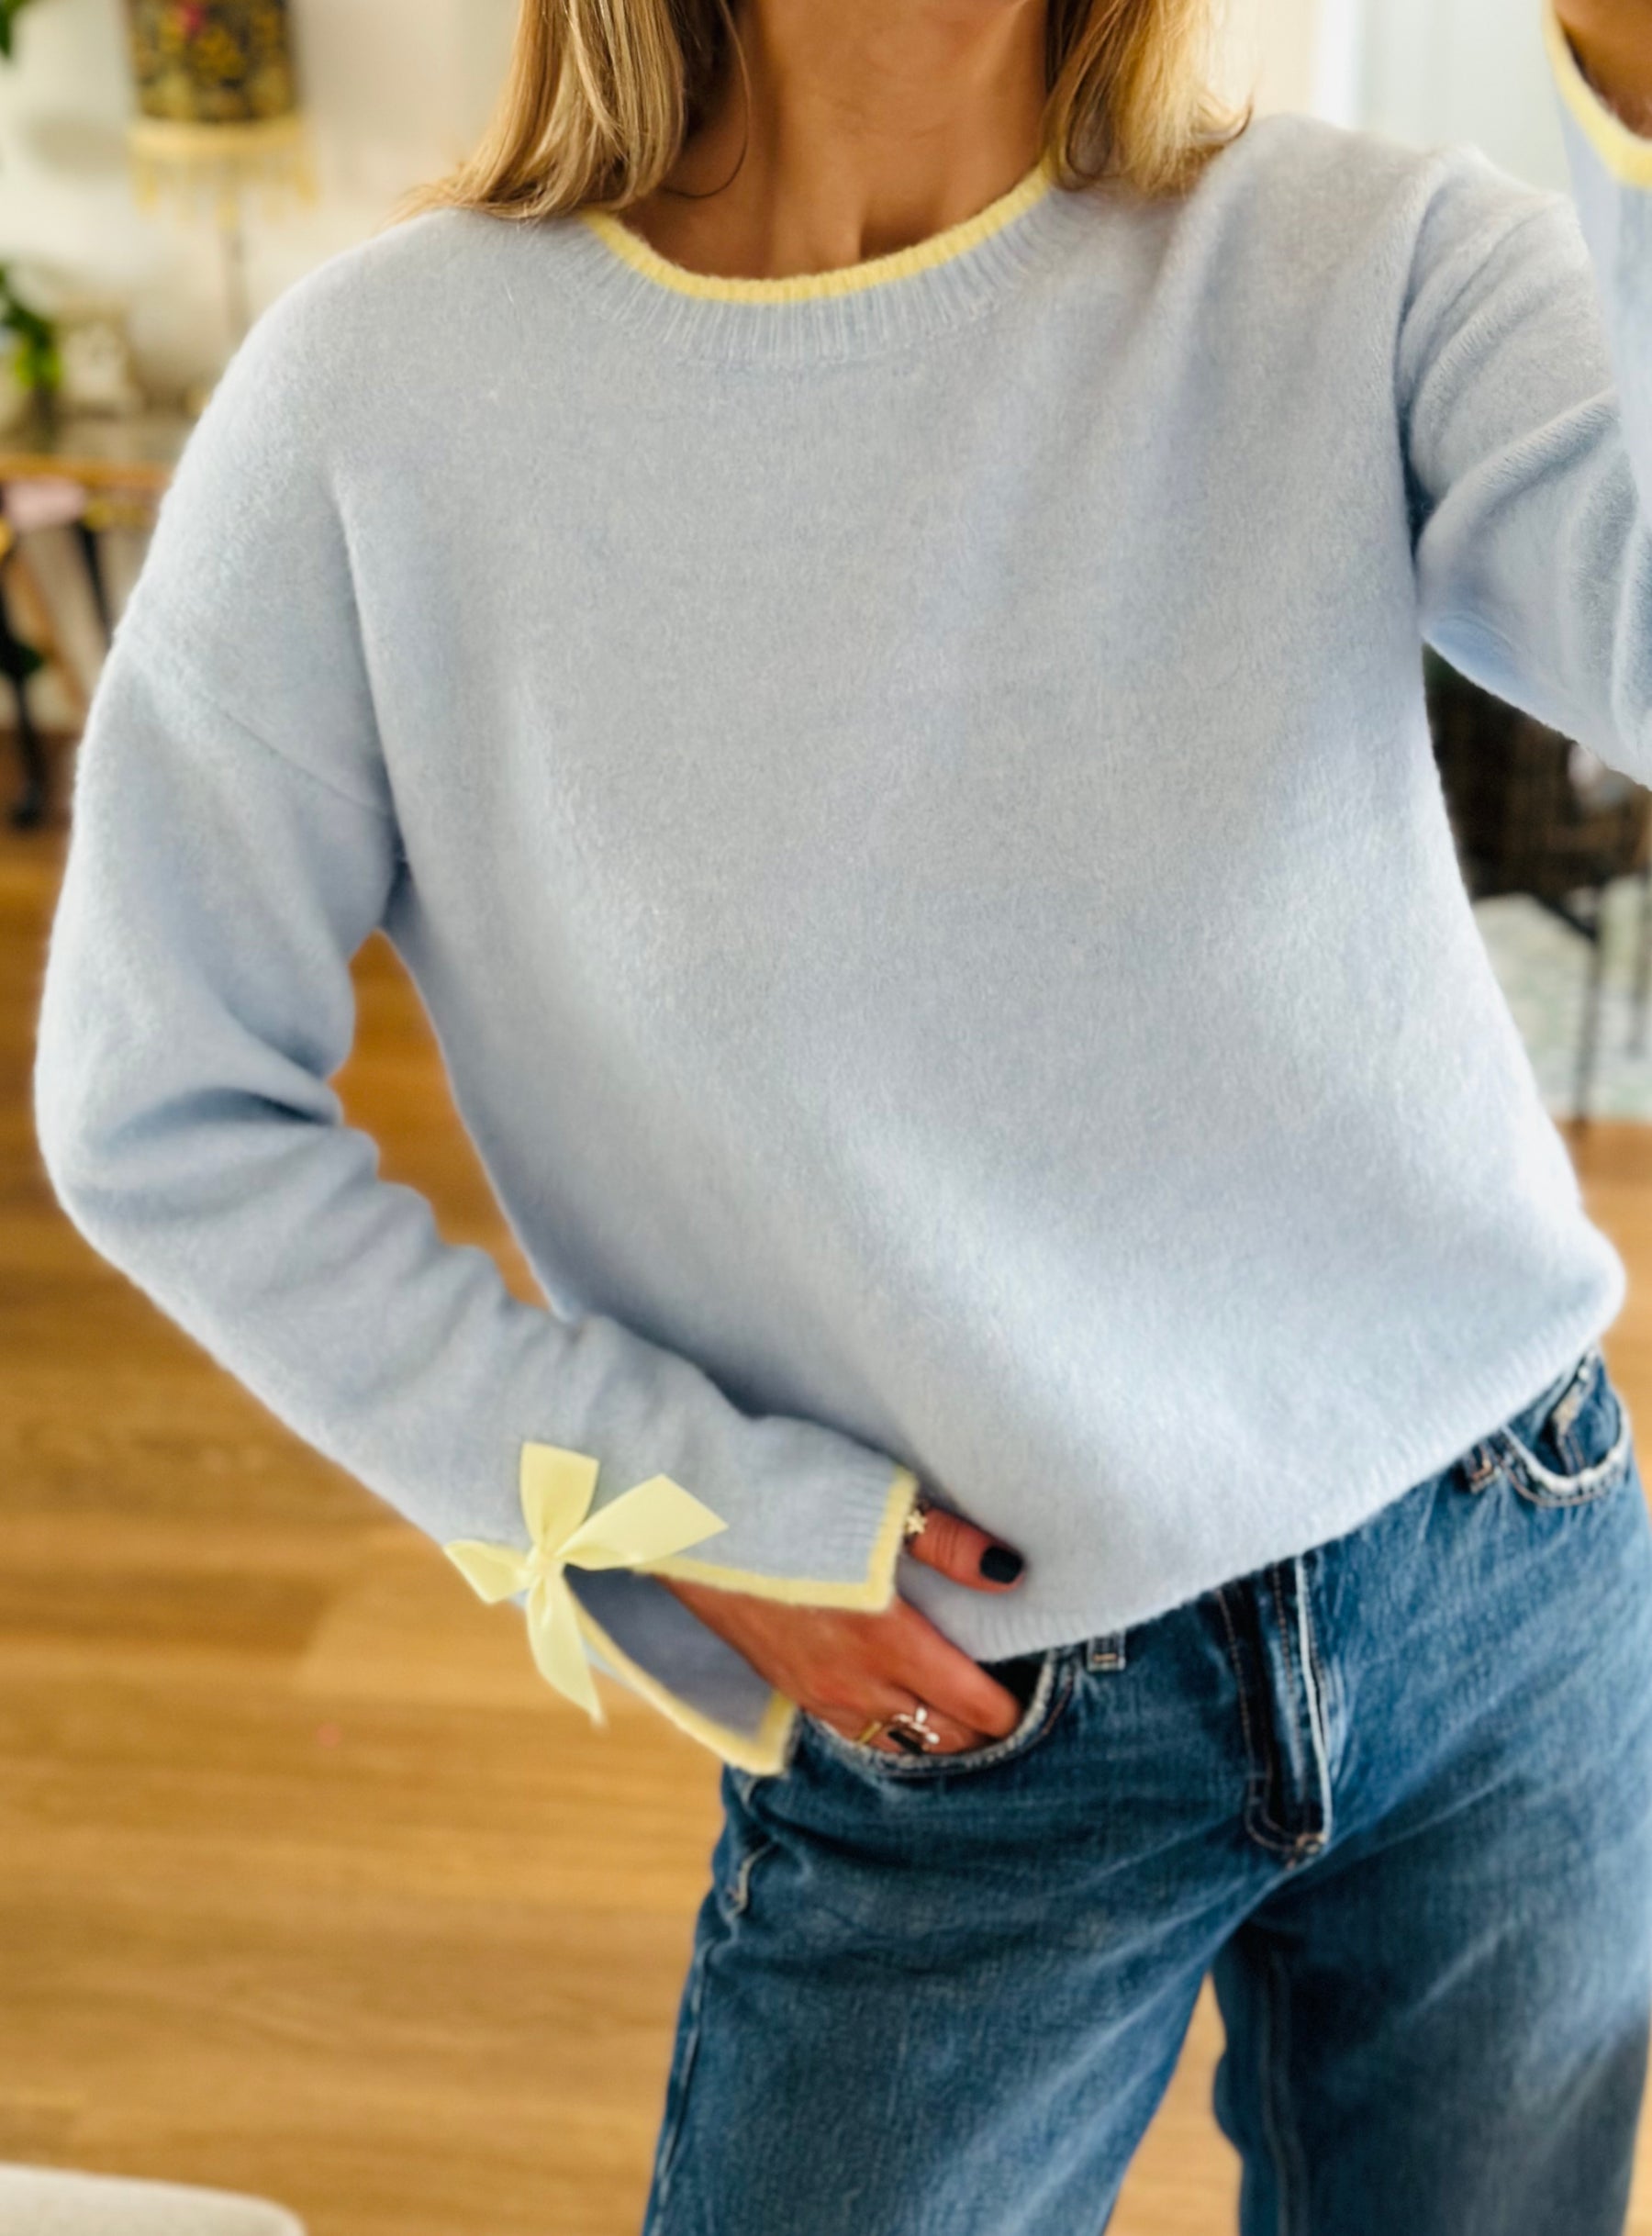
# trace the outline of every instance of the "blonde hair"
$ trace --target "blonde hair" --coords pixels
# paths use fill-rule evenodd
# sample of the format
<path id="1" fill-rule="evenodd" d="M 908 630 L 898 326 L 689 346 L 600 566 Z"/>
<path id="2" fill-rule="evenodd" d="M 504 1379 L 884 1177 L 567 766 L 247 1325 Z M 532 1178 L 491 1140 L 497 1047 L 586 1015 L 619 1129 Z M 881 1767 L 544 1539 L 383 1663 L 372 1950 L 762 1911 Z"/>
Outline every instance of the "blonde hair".
<path id="1" fill-rule="evenodd" d="M 619 212 L 659 185 L 704 117 L 731 50 L 744 73 L 744 58 L 727 0 L 521 0 L 509 70 L 493 115 L 476 148 L 446 174 L 411 189 L 388 214 L 387 226 L 430 208 L 461 206 L 508 219 L 532 220 L 587 207 Z M 1046 0 L 1044 104 L 1039 155 L 1053 158 L 1058 184 L 1073 189 L 1109 177 L 1148 197 L 1179 194 L 1251 120 L 1251 103 L 1236 110 L 1220 103 L 1211 88 L 1217 0 Z"/>

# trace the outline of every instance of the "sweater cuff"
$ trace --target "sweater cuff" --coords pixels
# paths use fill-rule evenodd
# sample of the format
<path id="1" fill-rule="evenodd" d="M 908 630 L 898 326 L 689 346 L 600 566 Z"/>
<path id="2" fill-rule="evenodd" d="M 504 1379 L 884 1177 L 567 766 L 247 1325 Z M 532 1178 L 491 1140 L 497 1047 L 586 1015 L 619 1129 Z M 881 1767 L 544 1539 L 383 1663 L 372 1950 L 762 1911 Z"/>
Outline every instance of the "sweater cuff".
<path id="1" fill-rule="evenodd" d="M 1555 0 L 1544 0 L 1543 26 L 1546 49 L 1559 94 L 1567 108 L 1608 171 L 1623 184 L 1652 188 L 1652 137 L 1637 132 L 1604 101 L 1587 77 L 1556 10 Z"/>
<path id="2" fill-rule="evenodd" d="M 911 1470 L 897 1464 L 873 1494 L 855 1486 L 833 1513 L 834 1549 L 844 1549 L 859 1531 L 858 1574 L 799 1578 L 724 1565 L 714 1558 L 720 1517 L 668 1478 L 656 1476 L 602 1506 L 592 1508 L 597 1465 L 586 1455 L 530 1442 L 522 1446 L 520 1489 L 528 1548 L 455 1539 L 443 1549 L 486 1600 L 521 1597 L 533 1659 L 545 1679 L 603 1724 L 606 1720 L 590 1671 L 606 1671 L 728 1764 L 761 1775 L 785 1767 L 798 1708 L 657 1581 L 665 1576 L 795 1604 L 881 1610 L 894 1599 L 897 1565 L 919 1481 Z"/>
<path id="3" fill-rule="evenodd" d="M 593 1661 L 727 1764 L 758 1776 L 779 1772 L 789 1760 L 798 1713 L 798 1705 L 762 1677 L 731 1645 L 720 1638 L 656 1579 L 664 1574 L 795 1604 L 881 1610 L 895 1597 L 897 1566 L 919 1481 L 910 1469 L 895 1467 L 870 1534 L 864 1575 L 853 1587 L 836 1580 L 791 1580 L 721 1568 L 709 1560 L 669 1559 L 621 1570 L 584 1571 L 569 1578 L 578 1604 L 578 1621 Z"/>
<path id="4" fill-rule="evenodd" d="M 903 1542 L 904 1527 L 918 1485 L 912 1470 L 897 1464 L 888 1481 L 872 1495 L 854 1493 L 837 1515 L 838 1536 L 860 1531 L 865 1547 L 858 1576 L 799 1578 L 726 1565 L 717 1560 L 715 1542 L 684 1552 L 634 1564 L 641 1571 L 797 1604 L 876 1612 L 886 1607 L 893 1597 L 896 1562 Z"/>
<path id="5" fill-rule="evenodd" d="M 582 1575 L 573 1585 L 579 1602 L 579 1623 L 594 1664 L 727 1764 L 757 1776 L 783 1771 L 790 1752 L 798 1705 L 759 1674 L 733 1647 L 719 1638 L 654 1577 L 634 1572 Z"/>

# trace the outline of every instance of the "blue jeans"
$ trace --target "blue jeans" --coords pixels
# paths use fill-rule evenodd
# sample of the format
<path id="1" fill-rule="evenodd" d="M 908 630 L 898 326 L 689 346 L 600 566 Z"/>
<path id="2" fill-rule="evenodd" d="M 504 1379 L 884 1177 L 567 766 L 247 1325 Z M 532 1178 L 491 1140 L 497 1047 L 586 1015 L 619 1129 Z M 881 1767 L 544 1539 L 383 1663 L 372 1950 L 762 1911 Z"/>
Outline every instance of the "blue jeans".
<path id="1" fill-rule="evenodd" d="M 1345 1536 L 1220 1587 L 1127 1633 L 1065 1643 L 998 1668 L 1027 1701 L 1016 1731 L 965 1756 L 887 1756 L 805 1717 L 787 1769 L 767 1778 L 724 1770 L 723 1816 L 682 1999 L 643 2236 L 1097 2236 L 1173 2071 L 1204 1975 L 1211 1973 L 1226 2031 L 1213 2110 L 1240 2155 L 1245 2236 L 1618 2236 L 1625 2219 L 1652 2007 L 1652 1526 L 1621 1399 L 1595 1349 L 1501 1430 Z"/>

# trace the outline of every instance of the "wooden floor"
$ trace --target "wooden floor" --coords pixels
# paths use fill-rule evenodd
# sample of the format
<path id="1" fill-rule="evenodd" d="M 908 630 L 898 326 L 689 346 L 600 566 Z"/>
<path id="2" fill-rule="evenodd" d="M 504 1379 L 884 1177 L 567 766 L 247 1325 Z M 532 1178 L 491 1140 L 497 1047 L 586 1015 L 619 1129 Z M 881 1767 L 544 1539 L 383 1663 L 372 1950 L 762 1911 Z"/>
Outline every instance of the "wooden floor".
<path id="1" fill-rule="evenodd" d="M 436 1549 L 285 1431 L 83 1244 L 50 1200 L 28 1128 L 28 1069 L 43 943 L 62 837 L 0 834 L 0 2157 L 250 2188 L 296 2208 L 316 2236 L 636 2236 L 682 1976 L 717 1821 L 714 1760 L 613 1687 L 608 1732 L 597 1735 L 531 1672 L 518 1624 L 479 1605 Z M 362 957 L 360 1045 L 341 1083 L 349 1112 L 384 1144 L 384 1170 L 430 1195 L 447 1236 L 493 1247 L 523 1295 L 533 1295 L 455 1125 L 417 1002 L 378 942 Z M 1208 2110 L 1219 2027 L 1206 1990 L 1178 2078 L 1133 2172 L 1111 2236 L 1220 2236 L 1233 2227 L 1236 2166 Z M 1632 1404 L 1652 1420 L 1652 1131 L 1602 1126 L 1579 1156 L 1591 1208 L 1630 1259 L 1635 1291 L 1607 1347 Z M 1634 2230 L 1652 2236 L 1652 2143 Z"/>

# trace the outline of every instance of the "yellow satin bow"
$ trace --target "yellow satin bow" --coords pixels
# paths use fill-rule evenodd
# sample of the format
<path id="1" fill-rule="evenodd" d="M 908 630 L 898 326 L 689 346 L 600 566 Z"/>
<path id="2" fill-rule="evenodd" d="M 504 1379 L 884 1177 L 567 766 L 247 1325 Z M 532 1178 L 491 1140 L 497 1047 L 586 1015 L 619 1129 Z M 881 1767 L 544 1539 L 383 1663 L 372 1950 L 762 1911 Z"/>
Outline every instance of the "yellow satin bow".
<path id="1" fill-rule="evenodd" d="M 647 1479 L 589 1515 L 599 1462 L 578 1452 L 526 1441 L 520 1454 L 519 1495 L 531 1543 L 527 1550 L 468 1539 L 448 1543 L 443 1549 L 485 1602 L 498 1603 L 526 1589 L 528 1633 L 535 1661 L 548 1682 L 585 1708 L 598 1725 L 606 1721 L 585 1649 L 580 1607 L 562 1571 L 567 1563 L 597 1571 L 663 1559 L 729 1526 L 720 1517 L 664 1474 Z"/>

